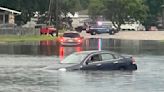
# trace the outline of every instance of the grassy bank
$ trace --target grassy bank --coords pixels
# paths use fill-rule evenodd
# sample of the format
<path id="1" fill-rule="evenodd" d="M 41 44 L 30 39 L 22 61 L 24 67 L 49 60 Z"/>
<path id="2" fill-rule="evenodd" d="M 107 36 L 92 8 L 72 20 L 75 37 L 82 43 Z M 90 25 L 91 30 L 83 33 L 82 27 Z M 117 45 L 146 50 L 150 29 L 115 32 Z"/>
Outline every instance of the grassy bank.
<path id="1" fill-rule="evenodd" d="M 34 41 L 47 40 L 53 40 L 57 37 L 53 37 L 49 35 L 42 35 L 28 36 L 22 36 L 8 35 L 0 35 L 0 42 L 12 42 L 25 41 Z"/>

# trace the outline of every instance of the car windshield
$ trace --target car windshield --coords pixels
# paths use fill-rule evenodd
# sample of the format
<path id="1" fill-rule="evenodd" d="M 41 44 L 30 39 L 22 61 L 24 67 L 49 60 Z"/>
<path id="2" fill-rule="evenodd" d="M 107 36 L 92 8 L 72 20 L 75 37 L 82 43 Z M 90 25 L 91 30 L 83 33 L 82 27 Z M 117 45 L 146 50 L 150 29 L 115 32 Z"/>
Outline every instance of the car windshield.
<path id="1" fill-rule="evenodd" d="M 77 33 L 65 33 L 64 32 L 63 37 L 67 37 L 74 38 L 79 37 L 81 36 Z"/>
<path id="2" fill-rule="evenodd" d="M 68 63 L 73 64 L 75 63 L 76 64 L 80 64 L 82 60 L 84 60 L 87 55 L 86 53 L 74 53 L 68 56 L 63 60 L 60 62 L 63 63 L 70 64 Z"/>

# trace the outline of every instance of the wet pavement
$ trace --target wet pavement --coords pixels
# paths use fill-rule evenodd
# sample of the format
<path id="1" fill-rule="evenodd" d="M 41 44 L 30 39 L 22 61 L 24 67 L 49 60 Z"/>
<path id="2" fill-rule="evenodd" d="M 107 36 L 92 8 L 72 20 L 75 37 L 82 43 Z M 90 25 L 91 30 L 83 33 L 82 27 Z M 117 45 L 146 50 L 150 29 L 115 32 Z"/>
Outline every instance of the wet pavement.
<path id="1" fill-rule="evenodd" d="M 163 70 L 164 72 L 164 43 L 157 41 L 141 41 L 123 40 L 101 39 L 87 39 L 81 46 L 69 47 L 65 47 L 61 46 L 54 41 L 29 42 L 29 43 L 25 42 L 17 43 L 0 44 L 0 92 L 67 92 L 83 92 L 87 90 L 89 92 L 163 92 L 164 78 L 163 80 L 164 75 Z M 49 70 L 45 70 L 44 67 L 48 66 L 52 66 L 54 65 L 66 56 L 76 51 L 82 51 L 85 50 L 107 50 L 123 54 L 133 55 L 138 65 L 138 71 L 125 71 L 127 72 L 119 71 L 82 71 L 64 72 Z"/>

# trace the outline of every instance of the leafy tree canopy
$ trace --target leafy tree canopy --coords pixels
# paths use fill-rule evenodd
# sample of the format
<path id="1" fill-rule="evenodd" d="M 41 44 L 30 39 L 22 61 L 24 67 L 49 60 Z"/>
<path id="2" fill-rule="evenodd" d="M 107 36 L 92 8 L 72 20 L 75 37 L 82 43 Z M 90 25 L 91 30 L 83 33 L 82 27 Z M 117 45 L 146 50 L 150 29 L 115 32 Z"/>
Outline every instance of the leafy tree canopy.
<path id="1" fill-rule="evenodd" d="M 164 0 L 58 0 L 59 2 L 59 12 L 63 12 L 65 15 L 68 11 L 69 12 L 73 13 L 80 10 L 88 9 L 89 12 L 88 13 L 93 17 L 100 16 L 98 15 L 103 15 L 107 18 L 113 20 L 113 23 L 119 24 L 119 25 L 123 23 L 129 19 L 129 18 L 133 18 L 136 20 L 140 20 L 142 23 L 146 18 L 148 22 L 149 22 L 156 18 L 157 16 L 161 15 L 161 5 L 164 4 Z M 33 15 L 33 12 L 38 11 L 41 13 L 45 13 L 47 10 L 48 12 L 50 0 L 8 0 L 0 0 L 0 6 L 5 7 L 12 9 L 14 9 L 22 12 L 22 15 L 17 18 L 19 21 L 23 21 L 25 23 L 30 20 L 30 19 Z M 54 16 L 55 16 L 56 8 L 55 4 L 52 6 L 54 6 L 52 10 Z M 57 0 L 53 0 L 51 1 L 55 1 Z"/>
<path id="2" fill-rule="evenodd" d="M 161 13 L 161 8 L 162 10 L 161 6 L 164 4 L 164 0 L 145 0 L 145 5 L 147 5 L 149 10 L 148 12 L 148 16 L 145 22 L 146 27 L 148 25 L 153 25 L 151 24 L 155 25 L 159 25 L 155 22 L 158 21 L 157 17 L 163 15 Z"/>
<path id="3" fill-rule="evenodd" d="M 133 19 L 137 21 L 139 20 L 140 21 L 144 21 L 145 17 L 146 19 L 147 11 L 146 13 L 147 9 L 147 8 L 144 4 L 143 0 L 91 0 L 92 4 L 89 7 L 90 12 L 93 12 L 94 15 L 102 14 L 108 19 L 110 19 L 115 26 L 115 27 L 119 29 L 121 25 L 130 20 Z"/>

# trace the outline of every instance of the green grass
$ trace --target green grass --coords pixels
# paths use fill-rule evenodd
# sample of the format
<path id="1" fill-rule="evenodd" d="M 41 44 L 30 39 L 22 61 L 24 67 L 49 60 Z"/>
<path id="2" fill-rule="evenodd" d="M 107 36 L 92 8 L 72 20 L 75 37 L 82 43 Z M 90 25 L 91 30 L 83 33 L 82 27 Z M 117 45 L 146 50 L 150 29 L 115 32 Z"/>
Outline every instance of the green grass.
<path id="1" fill-rule="evenodd" d="M 23 36 L 9 35 L 0 35 L 0 42 L 13 42 L 26 41 L 35 41 L 48 40 L 53 40 L 57 38 L 55 37 L 53 37 L 49 35 L 42 35 L 28 36 L 29 35 Z"/>

